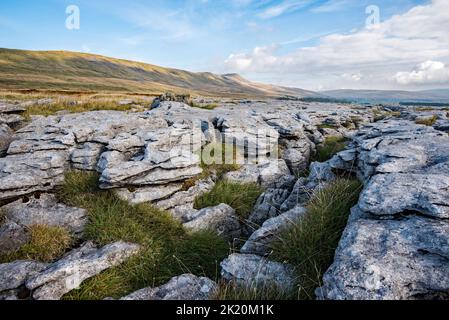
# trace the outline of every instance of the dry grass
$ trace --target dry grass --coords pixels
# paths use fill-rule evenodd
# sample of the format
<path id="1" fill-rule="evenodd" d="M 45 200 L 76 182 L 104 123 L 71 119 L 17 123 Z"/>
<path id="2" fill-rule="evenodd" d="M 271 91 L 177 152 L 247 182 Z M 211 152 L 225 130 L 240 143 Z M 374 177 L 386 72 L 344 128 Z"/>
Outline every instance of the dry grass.
<path id="1" fill-rule="evenodd" d="M 42 225 L 36 225 L 30 227 L 28 231 L 30 235 L 30 241 L 15 252 L 8 253 L 0 256 L 0 261 L 5 262 L 11 262 L 17 260 L 35 260 L 43 262 L 51 262 L 61 257 L 71 246 L 73 242 L 72 236 L 66 229 L 59 227 L 53 227 Z"/>
<path id="2" fill-rule="evenodd" d="M 433 126 L 436 122 L 438 119 L 439 118 L 435 115 L 429 118 L 421 119 L 416 120 L 415 123 L 420 125 Z"/>

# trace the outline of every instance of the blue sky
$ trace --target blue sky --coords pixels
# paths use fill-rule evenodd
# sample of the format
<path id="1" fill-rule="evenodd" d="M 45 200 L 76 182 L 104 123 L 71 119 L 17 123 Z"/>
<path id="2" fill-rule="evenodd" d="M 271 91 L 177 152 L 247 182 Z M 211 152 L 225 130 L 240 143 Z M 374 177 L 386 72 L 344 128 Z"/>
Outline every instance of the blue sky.
<path id="1" fill-rule="evenodd" d="M 398 51 L 404 41 L 424 37 L 420 32 L 429 26 L 412 26 L 408 35 L 394 23 L 396 16 L 408 23 L 420 20 L 441 10 L 446 0 L 425 1 L 421 0 L 242 0 L 156 0 L 152 1 L 134 0 L 39 0 L 1 0 L 0 5 L 0 47 L 40 50 L 61 50 L 84 51 L 195 71 L 210 71 L 218 73 L 238 72 L 252 80 L 311 89 L 366 88 L 394 89 L 399 88 L 418 89 L 422 88 L 447 87 L 449 79 L 445 81 L 447 58 L 447 43 L 435 45 L 426 55 L 420 54 L 410 57 L 410 52 L 390 52 L 391 45 Z M 430 61 L 441 64 L 430 64 L 430 68 L 443 68 L 443 74 L 437 74 L 437 80 L 420 82 L 413 78 L 424 68 L 422 64 Z M 80 10 L 80 30 L 68 30 L 65 26 L 67 5 L 77 5 Z M 366 8 L 374 3 L 380 10 L 380 28 L 366 32 Z M 376 57 L 370 61 L 363 52 L 368 45 L 357 39 L 369 39 L 380 42 L 372 50 L 380 50 L 382 58 Z M 346 42 L 354 49 L 355 65 L 343 59 L 349 53 L 340 47 Z M 449 18 L 444 15 L 435 20 L 441 27 Z M 385 42 L 392 37 L 399 42 L 392 44 Z M 424 8 L 416 14 L 416 8 Z M 339 61 L 334 66 L 330 61 Z M 335 51 L 336 58 L 331 54 Z"/>

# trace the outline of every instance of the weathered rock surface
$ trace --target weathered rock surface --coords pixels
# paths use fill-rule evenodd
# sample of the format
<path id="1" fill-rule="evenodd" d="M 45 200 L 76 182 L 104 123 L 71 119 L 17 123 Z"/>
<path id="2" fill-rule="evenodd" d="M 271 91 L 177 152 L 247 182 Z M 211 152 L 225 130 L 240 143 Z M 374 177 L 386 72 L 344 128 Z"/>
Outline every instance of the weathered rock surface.
<path id="1" fill-rule="evenodd" d="M 187 217 L 188 221 L 183 224 L 185 228 L 192 231 L 211 230 L 231 242 L 240 237 L 242 232 L 242 227 L 238 217 L 237 217 L 233 208 L 226 204 L 220 204 L 220 205 L 200 210 L 191 214 Z"/>
<path id="2" fill-rule="evenodd" d="M 86 210 L 79 208 L 69 207 L 58 202 L 55 195 L 47 194 L 41 194 L 38 198 L 34 197 L 19 200 L 2 207 L 2 211 L 8 220 L 12 221 L 22 226 L 30 227 L 34 225 L 42 225 L 62 227 L 74 233 L 81 233 L 86 225 L 88 219 Z"/>
<path id="3" fill-rule="evenodd" d="M 431 128 L 408 121 L 389 120 L 364 127 L 355 137 L 352 150 L 339 155 L 330 161 L 331 166 L 338 168 L 348 167 L 351 162 L 353 166 L 353 171 L 366 181 L 366 186 L 360 198 L 358 206 L 353 209 L 349 222 L 338 247 L 334 262 L 324 276 L 324 285 L 315 292 L 320 299 L 364 299 L 368 300 L 439 299 L 447 299 L 449 290 L 449 226 L 448 219 L 449 137 Z"/>
<path id="4" fill-rule="evenodd" d="M 208 278 L 195 276 L 191 274 L 185 274 L 178 277 L 173 278 L 166 284 L 156 288 L 146 288 L 135 292 L 121 299 L 122 300 L 187 300 L 191 301 L 196 300 L 211 300 L 217 289 L 217 284 Z"/>
<path id="5" fill-rule="evenodd" d="M 42 272 L 30 278 L 26 282 L 26 287 L 33 292 L 32 297 L 37 300 L 57 300 L 70 291 L 78 288 L 83 281 L 98 274 L 103 271 L 109 268 L 120 264 L 130 257 L 138 253 L 139 249 L 138 245 L 121 242 L 117 242 L 106 246 L 97 250 L 94 244 L 89 242 L 85 244 L 80 248 L 72 251 L 60 260 L 50 265 Z"/>
<path id="6" fill-rule="evenodd" d="M 34 276 L 46 268 L 48 264 L 31 261 L 17 261 L 12 263 L 0 264 L 0 300 L 6 299 L 7 300 L 16 300 L 20 298 L 18 295 L 19 293 L 19 288 L 24 285 L 27 279 Z"/>
<path id="7" fill-rule="evenodd" d="M 0 201 L 15 198 L 38 191 L 44 192 L 52 189 L 63 182 L 67 155 L 62 152 L 48 151 L 46 152 L 39 152 L 11 155 L 4 158 L 0 158 Z"/>
<path id="8" fill-rule="evenodd" d="M 265 222 L 262 227 L 253 233 L 241 249 L 240 252 L 246 254 L 256 254 L 262 256 L 269 255 L 271 252 L 270 246 L 274 241 L 278 240 L 282 232 L 295 225 L 306 213 L 306 209 L 300 206 L 298 206 L 293 209 L 276 217 L 270 219 Z"/>
<path id="9" fill-rule="evenodd" d="M 30 238 L 25 228 L 12 221 L 5 220 L 4 222 L 0 221 L 0 253 L 9 252 L 17 250 L 29 241 Z"/>
<path id="10" fill-rule="evenodd" d="M 261 286 L 264 287 L 268 287 L 272 286 L 286 293 L 294 289 L 296 282 L 296 278 L 292 268 L 288 265 L 271 261 L 256 255 L 238 254 L 232 254 L 221 263 L 222 270 L 221 274 L 224 279 L 246 287 L 253 288 Z"/>
<path id="11" fill-rule="evenodd" d="M 13 140 L 13 132 L 11 128 L 5 124 L 0 124 L 0 156 L 4 155 L 8 149 L 10 144 Z"/>
<path id="12" fill-rule="evenodd" d="M 253 211 L 246 222 L 251 234 L 255 230 L 259 228 L 265 221 L 271 218 L 278 216 L 281 212 L 280 207 L 289 196 L 292 190 L 296 180 L 295 176 L 284 176 L 278 181 L 270 188 L 266 189 L 264 193 L 260 196 L 257 202 Z"/>

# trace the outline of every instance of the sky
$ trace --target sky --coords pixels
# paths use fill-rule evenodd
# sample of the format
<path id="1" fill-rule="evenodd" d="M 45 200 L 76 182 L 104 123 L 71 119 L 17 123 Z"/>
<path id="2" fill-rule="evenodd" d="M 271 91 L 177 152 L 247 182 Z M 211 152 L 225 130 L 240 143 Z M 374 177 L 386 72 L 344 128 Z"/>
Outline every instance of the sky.
<path id="1" fill-rule="evenodd" d="M 0 47 L 35 50 L 64 50 L 94 53 L 193 71 L 208 71 L 216 73 L 238 73 L 251 80 L 318 91 L 336 89 L 382 89 L 419 90 L 449 87 L 449 0 L 199 0 L 38 0 L 0 0 Z"/>

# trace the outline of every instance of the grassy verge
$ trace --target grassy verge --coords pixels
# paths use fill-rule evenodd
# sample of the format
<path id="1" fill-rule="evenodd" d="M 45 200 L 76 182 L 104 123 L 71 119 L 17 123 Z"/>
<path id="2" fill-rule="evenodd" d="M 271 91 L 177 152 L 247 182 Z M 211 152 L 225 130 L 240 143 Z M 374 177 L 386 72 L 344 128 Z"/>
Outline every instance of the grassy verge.
<path id="1" fill-rule="evenodd" d="M 229 254 L 229 245 L 221 238 L 209 232 L 187 233 L 180 223 L 176 221 L 167 213 L 147 204 L 133 206 L 126 202 L 119 199 L 110 191 L 102 191 L 97 188 L 98 178 L 97 174 L 91 173 L 71 172 L 66 175 L 65 183 L 59 192 L 60 199 L 69 204 L 86 208 L 89 213 L 89 222 L 84 235 L 84 240 L 94 240 L 99 246 L 121 240 L 140 244 L 142 248 L 140 254 L 121 265 L 110 269 L 84 282 L 79 290 L 75 290 L 65 296 L 65 299 L 98 300 L 108 297 L 118 298 L 144 287 L 161 285 L 166 282 L 172 277 L 188 272 L 216 279 L 219 272 L 218 263 Z"/>
<path id="2" fill-rule="evenodd" d="M 189 104 L 191 107 L 196 108 L 207 110 L 213 110 L 215 109 L 220 105 L 216 104 L 200 104 L 193 102 Z"/>
<path id="3" fill-rule="evenodd" d="M 30 235 L 30 241 L 24 245 L 18 250 L 13 252 L 2 254 L 0 256 L 0 263 L 12 262 L 18 260 L 35 260 L 43 262 L 51 262 L 59 258 L 69 249 L 73 242 L 72 236 L 66 229 L 58 227 L 52 227 L 41 225 L 30 226 L 28 231 Z"/>
<path id="4" fill-rule="evenodd" d="M 210 192 L 200 196 L 195 199 L 195 208 L 200 209 L 218 205 L 222 203 L 228 204 L 230 206 L 235 209 L 237 215 L 243 219 L 248 218 L 253 209 L 258 197 L 263 193 L 263 188 L 256 183 L 237 183 L 224 180 L 220 180 Z"/>
<path id="5" fill-rule="evenodd" d="M 324 162 L 330 159 L 336 154 L 341 151 L 345 149 L 347 145 L 347 141 L 345 138 L 341 137 L 328 137 L 323 144 L 317 146 L 317 150 L 315 155 L 312 157 L 312 161 Z"/>
<path id="6" fill-rule="evenodd" d="M 35 115 L 50 116 L 62 111 L 66 111 L 70 113 L 78 113 L 92 111 L 110 110 L 113 111 L 129 111 L 134 108 L 130 105 L 119 105 L 117 101 L 111 100 L 89 100 L 74 104 L 67 100 L 57 102 L 43 105 L 33 105 L 27 108 L 27 110 L 24 114 L 25 117 L 29 119 L 31 115 Z"/>
<path id="7" fill-rule="evenodd" d="M 322 276 L 332 263 L 336 248 L 346 225 L 352 207 L 357 203 L 362 187 L 361 183 L 355 179 L 340 178 L 315 194 L 307 205 L 308 213 L 300 222 L 280 236 L 280 240 L 273 245 L 273 259 L 293 265 L 297 269 L 300 286 L 297 294 L 299 299 L 313 299 L 315 289 L 321 285 Z"/>

